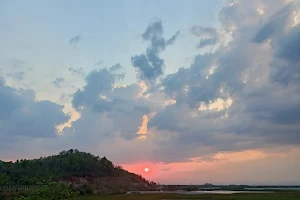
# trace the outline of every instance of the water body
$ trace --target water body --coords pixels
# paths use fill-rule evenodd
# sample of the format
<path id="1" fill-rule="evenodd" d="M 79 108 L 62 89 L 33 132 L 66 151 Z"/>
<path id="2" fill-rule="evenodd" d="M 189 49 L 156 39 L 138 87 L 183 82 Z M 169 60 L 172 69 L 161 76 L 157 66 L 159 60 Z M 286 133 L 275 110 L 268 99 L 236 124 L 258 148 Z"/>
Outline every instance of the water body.
<path id="1" fill-rule="evenodd" d="M 300 187 L 271 187 L 267 188 L 245 188 L 245 190 L 264 190 L 262 191 L 269 190 L 300 190 Z"/>
<path id="2" fill-rule="evenodd" d="M 187 194 L 221 194 L 229 194 L 246 193 L 273 193 L 269 191 L 250 191 L 233 191 L 219 190 L 217 191 L 135 191 L 127 192 L 127 194 L 151 194 L 164 193 Z"/>

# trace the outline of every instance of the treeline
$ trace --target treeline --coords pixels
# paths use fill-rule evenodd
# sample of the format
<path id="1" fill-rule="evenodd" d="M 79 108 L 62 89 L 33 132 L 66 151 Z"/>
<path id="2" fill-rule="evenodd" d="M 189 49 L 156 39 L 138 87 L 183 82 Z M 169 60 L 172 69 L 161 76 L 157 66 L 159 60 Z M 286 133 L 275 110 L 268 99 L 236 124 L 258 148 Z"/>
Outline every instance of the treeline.
<path id="1" fill-rule="evenodd" d="M 67 184 L 63 182 L 57 182 L 51 180 L 51 179 L 44 183 L 40 183 L 37 187 L 26 190 L 8 191 L 0 191 L 0 200 L 57 200 L 61 199 L 68 200 L 75 200 L 78 195 L 81 192 L 72 190 L 70 186 Z"/>
<path id="2" fill-rule="evenodd" d="M 127 174 L 138 176 L 134 174 L 130 173 L 118 166 L 114 166 L 113 163 L 104 157 L 102 158 L 93 155 L 89 153 L 81 152 L 76 149 L 69 149 L 71 150 L 61 152 L 57 155 L 54 155 L 37 159 L 28 160 L 24 159 L 18 160 L 15 162 L 6 162 L 0 161 L 0 185 L 34 185 L 51 178 L 56 181 L 61 180 L 65 180 L 71 177 L 77 176 L 80 177 L 92 176 L 93 177 L 100 177 L 121 176 Z M 138 177 L 142 178 L 141 176 Z"/>

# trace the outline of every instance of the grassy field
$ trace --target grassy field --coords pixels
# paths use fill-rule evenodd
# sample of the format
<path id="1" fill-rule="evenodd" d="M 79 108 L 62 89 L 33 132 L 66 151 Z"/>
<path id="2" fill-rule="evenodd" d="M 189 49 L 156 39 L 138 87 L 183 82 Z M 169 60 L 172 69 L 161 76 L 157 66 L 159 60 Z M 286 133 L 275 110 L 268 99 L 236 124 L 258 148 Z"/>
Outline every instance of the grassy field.
<path id="1" fill-rule="evenodd" d="M 260 194 L 232 194 L 228 195 L 228 194 L 224 195 L 214 194 L 187 195 L 177 194 L 138 194 L 132 195 L 134 194 L 126 195 L 128 194 L 118 195 L 95 196 L 80 197 L 79 200 L 191 200 L 189 199 L 197 200 L 300 200 L 300 191 L 296 191 L 298 192 L 279 192 Z"/>

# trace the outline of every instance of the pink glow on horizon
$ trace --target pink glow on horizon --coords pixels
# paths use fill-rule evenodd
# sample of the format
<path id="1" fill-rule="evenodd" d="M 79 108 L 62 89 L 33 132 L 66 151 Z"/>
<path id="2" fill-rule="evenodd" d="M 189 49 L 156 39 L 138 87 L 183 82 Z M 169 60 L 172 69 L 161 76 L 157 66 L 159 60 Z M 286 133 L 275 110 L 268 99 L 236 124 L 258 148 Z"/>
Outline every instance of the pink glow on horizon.
<path id="1" fill-rule="evenodd" d="M 299 148 L 291 150 L 289 153 L 275 152 L 266 152 L 257 150 L 253 150 L 238 152 L 219 153 L 214 156 L 214 159 L 205 161 L 194 158 L 189 162 L 181 162 L 165 164 L 163 163 L 152 163 L 148 162 L 143 163 L 127 164 L 123 165 L 123 168 L 131 172 L 138 174 L 151 181 L 162 184 L 202 184 L 206 183 L 221 184 L 272 184 L 277 182 L 283 184 L 289 184 L 291 179 L 296 183 L 298 180 L 295 174 L 298 169 L 294 167 L 296 162 L 300 166 L 299 156 L 300 150 Z M 277 174 L 275 182 L 268 182 L 269 179 L 274 178 L 274 174 Z M 149 172 L 145 172 L 145 168 L 149 168 Z M 275 167 L 284 165 L 286 168 Z M 267 168 L 264 166 L 272 166 L 271 168 Z M 282 160 L 286 160 L 283 165 Z M 244 180 L 248 180 L 248 182 L 244 182 Z"/>

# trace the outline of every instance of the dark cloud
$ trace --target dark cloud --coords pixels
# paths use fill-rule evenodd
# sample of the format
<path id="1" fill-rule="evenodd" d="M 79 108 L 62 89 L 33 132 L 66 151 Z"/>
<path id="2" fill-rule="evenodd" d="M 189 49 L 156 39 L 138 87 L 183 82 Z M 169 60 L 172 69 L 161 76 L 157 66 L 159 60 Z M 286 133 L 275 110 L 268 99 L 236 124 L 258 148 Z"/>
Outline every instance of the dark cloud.
<path id="1" fill-rule="evenodd" d="M 210 68 L 216 66 L 216 61 L 213 54 L 205 54 L 201 55 L 197 55 L 194 60 L 193 64 L 188 69 L 180 68 L 177 73 L 169 75 L 163 80 L 162 85 L 163 83 L 165 93 L 171 98 L 175 99 L 177 103 L 187 103 L 193 107 L 199 107 L 199 103 L 203 101 L 208 102 L 217 98 L 219 94 L 218 90 L 221 83 L 220 79 L 206 78 L 209 74 Z"/>
<path id="2" fill-rule="evenodd" d="M 107 110 L 103 108 L 106 106 L 110 106 L 110 103 L 105 100 L 106 99 L 100 98 L 99 99 L 99 95 L 104 94 L 112 90 L 115 82 L 115 76 L 112 74 L 106 69 L 102 69 L 100 70 L 95 70 L 89 74 L 86 78 L 86 82 L 87 84 L 84 88 L 83 90 L 79 90 L 74 94 L 72 103 L 74 108 L 78 109 L 82 106 L 87 105 L 93 105 L 94 107 L 99 109 L 100 105 L 98 104 L 102 104 L 102 108 L 100 109 Z"/>
<path id="3" fill-rule="evenodd" d="M 156 20 L 149 24 L 149 25 L 145 31 L 142 35 L 142 37 L 146 40 L 150 40 L 155 37 L 161 37 L 159 38 L 163 37 L 163 29 L 162 22 L 160 20 Z"/>
<path id="4" fill-rule="evenodd" d="M 293 26 L 295 27 L 288 28 L 293 20 L 293 11 L 300 8 L 300 4 L 296 2 L 292 2 L 281 9 L 271 16 L 270 20 L 263 25 L 258 31 L 255 35 L 252 41 L 257 43 L 261 43 L 268 39 L 271 41 L 271 44 L 275 51 L 270 65 L 271 69 L 270 77 L 273 82 L 277 82 L 282 84 L 286 86 L 292 83 L 299 83 L 300 79 L 300 52 L 299 54 L 300 48 L 299 49 L 300 39 L 300 24 Z"/>
<path id="5" fill-rule="evenodd" d="M 281 38 L 280 39 L 277 44 L 277 49 L 275 55 L 291 63 L 300 63 L 300 26 L 298 23 L 298 25 L 294 27 L 289 31 Z M 299 71 L 299 66 L 298 69 Z"/>
<path id="6" fill-rule="evenodd" d="M 295 62 L 291 60 L 289 61 L 283 60 L 278 57 L 273 60 L 272 59 L 271 65 L 272 69 L 270 73 L 270 78 L 273 82 L 282 84 L 283 85 L 288 87 L 291 84 L 298 84 L 300 80 L 300 73 L 299 66 L 299 62 Z"/>
<path id="7" fill-rule="evenodd" d="M 2 80 L 2 84 L 0 84 L 0 138 L 5 138 L 5 140 L 0 140 L 1 146 L 9 141 L 15 141 L 15 137 L 32 137 L 36 138 L 45 137 L 52 137 L 56 136 L 56 131 L 55 126 L 68 120 L 68 118 L 62 111 L 62 106 L 61 106 L 49 101 L 36 101 L 34 92 L 30 90 L 17 90 L 13 88 L 8 86 Z"/>
<path id="8" fill-rule="evenodd" d="M 121 67 L 118 63 L 108 69 L 105 68 L 100 70 L 95 70 L 90 73 L 86 78 L 86 85 L 82 90 L 78 90 L 75 94 L 74 92 L 72 103 L 74 108 L 78 110 L 82 107 L 87 107 L 85 106 L 91 107 L 93 111 L 100 112 L 105 112 L 111 110 L 114 105 L 121 103 L 118 99 L 108 99 L 107 95 L 111 93 L 117 80 L 123 79 L 124 74 L 114 72 Z"/>
<path id="9" fill-rule="evenodd" d="M 118 81 L 122 81 L 125 77 L 125 73 L 123 72 L 121 72 L 122 66 L 118 63 L 114 65 L 109 68 L 109 70 L 113 75 L 114 73 L 114 76 L 117 82 Z"/>
<path id="10" fill-rule="evenodd" d="M 202 48 L 208 46 L 215 45 L 217 43 L 217 39 L 213 38 L 206 38 L 208 39 L 204 39 L 200 40 L 199 44 L 197 46 L 198 48 Z"/>
<path id="11" fill-rule="evenodd" d="M 66 80 L 65 79 L 61 77 L 58 77 L 60 78 L 56 78 L 53 82 L 52 80 L 52 83 L 55 87 L 60 88 L 62 83 Z"/>
<path id="12" fill-rule="evenodd" d="M 268 22 L 263 25 L 255 35 L 253 39 L 251 40 L 254 42 L 260 43 L 265 41 L 265 40 L 269 38 L 276 33 L 277 34 L 282 34 L 283 31 L 288 23 L 288 21 L 291 17 L 292 11 L 296 4 L 295 2 L 294 2 L 287 5 L 283 8 L 282 8 L 273 15 L 272 16 Z"/>
<path id="13" fill-rule="evenodd" d="M 81 41 L 82 39 L 81 35 L 77 35 L 73 37 L 69 40 L 69 44 L 75 45 Z"/>
<path id="14" fill-rule="evenodd" d="M 264 25 L 256 34 L 252 40 L 252 41 L 260 43 L 265 41 L 267 39 L 279 28 L 280 28 L 280 25 L 278 25 L 276 20 L 273 20 L 269 22 Z"/>
<path id="15" fill-rule="evenodd" d="M 170 45 L 174 44 L 174 43 L 179 35 L 180 33 L 178 30 L 171 38 L 166 41 L 166 45 Z"/>
<path id="16" fill-rule="evenodd" d="M 277 82 L 287 86 L 291 84 L 300 84 L 300 60 L 299 47 L 300 41 L 299 34 L 300 32 L 299 25 L 298 25 L 285 35 L 277 42 L 276 46 L 276 50 L 274 54 L 274 58 L 271 63 L 271 72 L 270 77 L 273 82 Z"/>
<path id="17" fill-rule="evenodd" d="M 165 50 L 166 46 L 171 45 L 174 43 L 180 32 L 175 33 L 170 39 L 166 40 L 163 36 L 163 28 L 162 23 L 159 19 L 149 24 L 146 30 L 142 35 L 143 39 L 150 42 L 150 44 L 146 50 L 145 54 L 136 55 L 131 58 L 133 65 L 138 71 L 138 76 L 141 80 L 150 81 L 155 81 L 158 77 L 162 75 L 165 67 L 163 59 L 158 56 L 160 52 Z"/>
<path id="18" fill-rule="evenodd" d="M 1 110 L 0 115 L 0 119 L 3 120 L 8 116 L 9 116 L 15 111 L 21 109 L 19 108 L 23 106 L 23 101 L 20 99 L 18 94 L 17 94 L 15 89 L 2 85 L 0 89 L 0 104 L 2 109 Z"/>

